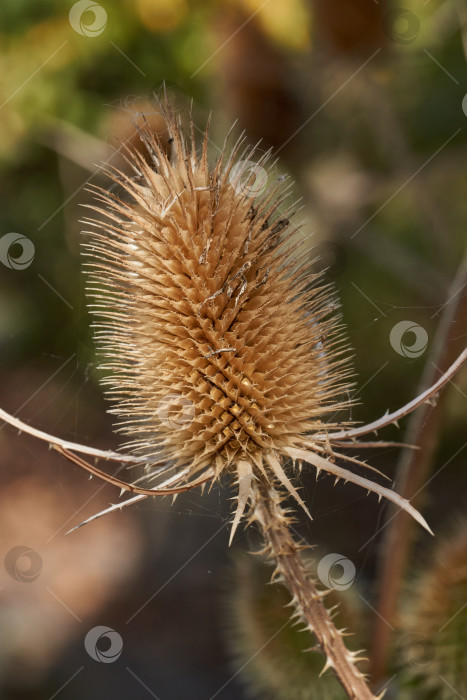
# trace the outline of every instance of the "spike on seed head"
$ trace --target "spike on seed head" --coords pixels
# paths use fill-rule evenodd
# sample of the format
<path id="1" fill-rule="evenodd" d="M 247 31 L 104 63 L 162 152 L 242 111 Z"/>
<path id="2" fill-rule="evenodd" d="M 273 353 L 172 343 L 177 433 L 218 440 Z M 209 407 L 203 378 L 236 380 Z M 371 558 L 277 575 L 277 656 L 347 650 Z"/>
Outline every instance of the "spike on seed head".
<path id="1" fill-rule="evenodd" d="M 281 482 L 296 493 L 284 473 L 281 458 L 306 435 L 322 429 L 322 414 L 340 407 L 334 398 L 344 391 L 348 373 L 336 321 L 327 317 L 330 289 L 307 271 L 305 246 L 297 238 L 290 211 L 282 212 L 286 192 L 277 180 L 258 191 L 254 173 L 242 171 L 242 163 L 254 163 L 255 149 L 247 150 L 240 161 L 241 139 L 229 154 L 226 145 L 214 165 L 208 165 L 208 133 L 206 129 L 200 154 L 192 136 L 187 139 L 168 102 L 163 109 L 172 142 L 170 157 L 155 135 L 143 127 L 141 134 L 151 158 L 146 160 L 137 150 L 125 154 L 139 177 L 133 179 L 118 170 L 108 170 L 121 192 L 96 190 L 98 218 L 88 219 L 92 227 L 86 246 L 95 313 L 98 318 L 96 340 L 107 361 L 103 366 L 113 372 L 105 381 L 114 411 L 120 418 L 120 431 L 130 437 L 129 448 L 153 461 L 166 459 L 166 466 L 148 475 L 150 479 L 183 469 L 180 485 L 213 466 L 216 477 L 231 471 L 242 486 L 236 526 L 247 502 L 247 462 L 255 475 Z M 257 161 L 267 178 L 267 156 Z"/>

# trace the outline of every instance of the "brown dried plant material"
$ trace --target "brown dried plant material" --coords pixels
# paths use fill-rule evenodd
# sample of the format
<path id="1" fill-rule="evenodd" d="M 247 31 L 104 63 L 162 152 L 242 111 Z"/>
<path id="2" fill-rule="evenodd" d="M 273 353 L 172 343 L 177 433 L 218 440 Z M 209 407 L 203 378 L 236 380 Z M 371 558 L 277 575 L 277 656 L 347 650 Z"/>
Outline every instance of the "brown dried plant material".
<path id="1" fill-rule="evenodd" d="M 97 340 L 107 357 L 114 411 L 121 417 L 123 431 L 137 440 L 130 445 L 146 457 L 174 461 L 178 470 L 188 469 L 184 482 L 214 466 L 216 476 L 230 470 L 243 483 L 255 473 L 274 475 L 283 472 L 276 459 L 288 448 L 301 445 L 300 436 L 320 430 L 323 415 L 344 406 L 335 402 L 335 396 L 344 392 L 349 373 L 334 319 L 329 319 L 329 290 L 320 286 L 305 295 L 305 288 L 310 282 L 302 263 L 307 251 L 289 247 L 293 230 L 288 218 L 274 216 L 282 202 L 277 183 L 256 205 L 253 197 L 241 193 L 249 188 L 234 171 L 236 150 L 227 160 L 225 153 L 211 171 L 208 166 L 206 136 L 201 157 L 187 147 L 177 124 L 172 121 L 173 151 L 170 161 L 151 132 L 146 132 L 148 151 L 153 154 L 157 172 L 133 151 L 130 155 L 141 179 L 120 178 L 131 201 L 125 201 L 112 193 L 100 192 L 98 196 L 104 206 L 86 248 L 91 257 L 92 290 L 98 290 L 94 311 L 99 317 Z"/>
<path id="2" fill-rule="evenodd" d="M 349 390 L 348 350 L 342 339 L 329 286 L 307 271 L 307 249 L 297 241 L 297 227 L 290 222 L 290 209 L 281 213 L 287 189 L 277 180 L 258 195 L 258 179 L 267 177 L 267 155 L 252 168 L 254 148 L 241 153 L 241 140 L 228 155 L 226 145 L 213 167 L 208 164 L 208 131 L 199 156 L 193 135 L 188 143 L 169 105 L 164 109 L 173 150 L 169 156 L 150 127 L 140 131 L 153 163 L 133 149 L 127 153 L 135 178 L 110 168 L 109 173 L 123 192 L 97 190 L 99 218 L 86 219 L 93 226 L 86 244 L 94 303 L 91 309 L 98 318 L 96 340 L 107 360 L 109 393 L 123 433 L 133 438 L 127 445 L 145 460 L 148 479 L 170 479 L 171 490 L 228 473 L 239 483 L 238 504 L 232 534 L 241 519 L 256 480 L 281 484 L 307 510 L 283 466 L 292 457 L 376 491 L 409 510 L 425 526 L 423 518 L 391 491 L 333 465 L 331 447 L 313 441 L 312 436 L 323 429 L 322 417 L 347 407 L 340 399 Z M 327 421 L 327 433 L 342 425 Z"/>

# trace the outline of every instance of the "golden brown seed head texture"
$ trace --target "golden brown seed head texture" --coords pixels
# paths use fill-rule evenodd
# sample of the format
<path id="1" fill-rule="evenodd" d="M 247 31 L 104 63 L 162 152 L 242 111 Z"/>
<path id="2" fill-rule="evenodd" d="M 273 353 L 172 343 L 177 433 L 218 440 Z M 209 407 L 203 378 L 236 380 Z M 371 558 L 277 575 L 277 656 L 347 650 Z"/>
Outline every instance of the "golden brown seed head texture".
<path id="1" fill-rule="evenodd" d="M 198 154 L 192 128 L 187 138 L 168 104 L 163 110 L 171 137 L 169 155 L 149 129 L 141 130 L 150 158 L 133 151 L 126 155 L 134 173 L 110 172 L 117 188 L 97 191 L 97 218 L 87 219 L 92 225 L 87 244 L 94 312 L 98 317 L 96 340 L 106 359 L 108 393 L 131 449 L 165 465 L 152 476 L 174 471 L 179 484 L 211 470 L 214 477 L 227 470 L 240 474 L 238 464 L 250 464 L 254 473 L 266 474 L 271 456 L 277 461 L 287 448 L 324 427 L 319 419 L 339 407 L 349 374 L 346 349 L 340 339 L 330 290 L 309 268 L 310 251 L 290 220 L 294 212 L 285 209 L 286 187 L 268 171 L 268 154 L 256 160 L 256 149 L 243 150 L 242 139 L 228 152 L 226 144 L 214 164 L 208 164 L 208 128 Z M 271 180 L 258 194 L 258 178 Z"/>

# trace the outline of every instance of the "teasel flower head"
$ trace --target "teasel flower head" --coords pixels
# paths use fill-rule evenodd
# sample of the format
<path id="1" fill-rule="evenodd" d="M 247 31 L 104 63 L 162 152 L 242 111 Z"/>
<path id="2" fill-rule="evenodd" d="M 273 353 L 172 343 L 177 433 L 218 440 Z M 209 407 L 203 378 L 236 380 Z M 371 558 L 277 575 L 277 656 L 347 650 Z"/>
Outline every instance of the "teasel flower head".
<path id="1" fill-rule="evenodd" d="M 282 485 L 306 511 L 306 506 L 286 473 L 289 459 L 306 460 L 340 478 L 349 478 L 384 495 L 394 493 L 337 467 L 329 459 L 330 441 L 326 438 L 338 424 L 322 419 L 343 409 L 349 402 L 341 400 L 350 387 L 349 351 L 342 338 L 332 291 L 319 274 L 309 273 L 309 249 L 299 237 L 299 226 L 291 222 L 294 207 L 284 208 L 288 187 L 280 177 L 267 184 L 269 153 L 256 158 L 257 148 L 244 148 L 241 138 L 228 153 L 228 137 L 215 163 L 208 162 L 208 126 L 198 154 L 192 120 L 188 139 L 168 102 L 163 108 L 170 137 L 165 148 L 151 129 L 139 126 L 149 158 L 133 149 L 125 153 L 133 175 L 109 168 L 108 172 L 118 190 L 96 190 L 98 218 L 85 219 L 92 226 L 86 246 L 91 282 L 88 289 L 95 299 L 91 309 L 97 317 L 96 342 L 107 359 L 103 367 L 111 372 L 105 381 L 121 431 L 130 438 L 126 447 L 145 458 L 146 474 L 141 478 L 173 493 L 228 475 L 238 483 L 238 501 L 232 536 L 248 502 L 255 479 Z"/>

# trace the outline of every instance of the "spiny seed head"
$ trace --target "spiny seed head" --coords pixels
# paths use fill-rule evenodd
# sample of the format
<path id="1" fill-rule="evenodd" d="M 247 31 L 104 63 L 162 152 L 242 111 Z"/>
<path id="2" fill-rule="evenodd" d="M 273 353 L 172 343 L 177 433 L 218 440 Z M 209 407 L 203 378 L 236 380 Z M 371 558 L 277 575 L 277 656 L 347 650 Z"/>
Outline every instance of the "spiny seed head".
<path id="1" fill-rule="evenodd" d="M 251 167 L 258 152 L 253 148 L 240 153 L 243 141 L 238 141 L 229 154 L 226 144 L 212 166 L 208 161 L 208 127 L 198 154 L 191 124 L 191 137 L 186 137 L 169 104 L 163 108 L 170 136 L 170 154 L 148 128 L 140 131 L 150 158 L 132 150 L 126 154 L 135 176 L 109 170 L 119 189 L 97 191 L 97 219 L 86 219 L 92 226 L 87 245 L 94 313 L 98 316 L 96 339 L 107 360 L 104 367 L 112 372 L 105 382 L 122 431 L 133 439 L 127 444 L 150 460 L 164 460 L 166 466 L 152 474 L 166 473 L 168 465 L 180 476 L 180 483 L 211 469 L 215 476 L 231 469 L 246 492 L 250 476 L 269 473 L 287 447 L 323 428 L 320 417 L 342 407 L 336 398 L 346 391 L 347 353 L 340 340 L 330 288 L 308 270 L 309 252 L 297 234 L 299 228 L 291 222 L 293 211 L 283 209 L 288 190 L 282 181 L 271 177 L 266 153 Z"/>

